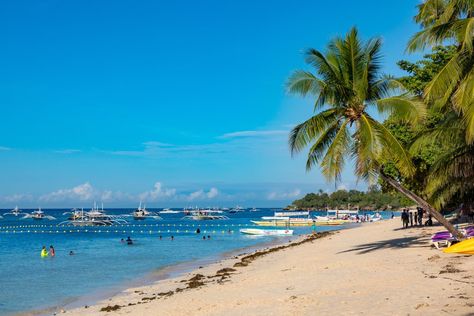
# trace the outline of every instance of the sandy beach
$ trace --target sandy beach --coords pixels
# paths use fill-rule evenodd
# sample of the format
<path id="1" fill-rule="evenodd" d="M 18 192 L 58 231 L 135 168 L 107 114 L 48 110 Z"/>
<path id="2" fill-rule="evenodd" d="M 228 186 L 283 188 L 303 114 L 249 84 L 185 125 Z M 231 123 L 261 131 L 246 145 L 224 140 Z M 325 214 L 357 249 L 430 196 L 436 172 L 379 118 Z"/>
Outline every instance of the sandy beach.
<path id="1" fill-rule="evenodd" d="M 429 246 L 428 241 L 431 234 L 443 227 L 429 227 L 402 229 L 399 218 L 392 220 L 368 224 L 338 232 L 294 246 L 255 256 L 242 254 L 201 268 L 177 278 L 160 281 L 151 285 L 129 289 L 115 296 L 91 306 L 65 311 L 67 315 L 371 315 L 474 315 L 474 261 L 472 256 L 446 254 Z"/>

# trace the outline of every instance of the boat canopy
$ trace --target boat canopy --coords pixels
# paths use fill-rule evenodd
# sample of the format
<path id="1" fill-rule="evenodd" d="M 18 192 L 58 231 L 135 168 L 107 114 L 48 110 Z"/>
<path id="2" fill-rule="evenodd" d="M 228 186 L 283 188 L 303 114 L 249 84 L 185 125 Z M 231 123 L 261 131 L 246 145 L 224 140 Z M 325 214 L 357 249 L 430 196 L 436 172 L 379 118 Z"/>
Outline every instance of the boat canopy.
<path id="1" fill-rule="evenodd" d="M 265 216 L 261 218 L 264 220 L 279 220 L 281 221 L 286 220 L 286 221 L 291 219 L 289 217 L 275 216 Z"/>
<path id="2" fill-rule="evenodd" d="M 280 217 L 285 216 L 283 217 L 298 216 L 309 216 L 309 211 L 299 211 L 295 212 L 275 212 L 274 215 L 276 217 Z"/>
<path id="3" fill-rule="evenodd" d="M 328 215 L 329 214 L 346 215 L 355 215 L 359 214 L 359 211 L 357 210 L 327 210 Z"/>

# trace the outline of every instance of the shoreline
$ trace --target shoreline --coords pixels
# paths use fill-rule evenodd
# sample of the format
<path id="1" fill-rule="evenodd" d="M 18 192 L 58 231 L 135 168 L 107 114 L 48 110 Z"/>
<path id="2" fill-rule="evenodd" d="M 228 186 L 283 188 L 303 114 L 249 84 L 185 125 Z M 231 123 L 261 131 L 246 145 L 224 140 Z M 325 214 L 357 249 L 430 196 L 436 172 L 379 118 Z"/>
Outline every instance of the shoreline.
<path id="1" fill-rule="evenodd" d="M 427 240 L 432 233 L 442 228 L 438 227 L 422 227 L 403 230 L 398 220 L 385 220 L 327 234 L 324 238 L 318 238 L 304 242 L 302 236 L 283 246 L 268 247 L 250 254 L 230 257 L 177 277 L 156 282 L 150 285 L 130 288 L 117 295 L 101 301 L 87 308 L 81 307 L 64 312 L 69 315 L 143 315 L 160 313 L 166 315 L 200 314 L 213 315 L 239 315 L 244 313 L 262 315 L 314 315 L 315 311 L 321 314 L 369 314 L 376 309 L 379 315 L 440 314 L 468 315 L 474 312 L 474 279 L 469 272 L 474 270 L 472 257 L 445 254 L 428 246 Z"/>
<path id="2" fill-rule="evenodd" d="M 320 232 L 315 235 L 303 235 L 279 238 L 270 241 L 266 241 L 247 247 L 245 247 L 219 254 L 210 258 L 199 259 L 191 261 L 187 261 L 161 268 L 156 271 L 151 272 L 140 278 L 141 282 L 137 280 L 131 282 L 136 284 L 128 287 L 122 286 L 111 295 L 101 295 L 100 297 L 92 298 L 86 303 L 85 299 L 92 296 L 92 294 L 79 298 L 75 302 L 65 305 L 58 306 L 47 309 L 48 315 L 52 312 L 56 314 L 70 313 L 79 310 L 86 310 L 101 305 L 105 302 L 109 302 L 115 298 L 123 296 L 137 296 L 141 296 L 145 294 L 145 289 L 161 286 L 168 288 L 170 284 L 183 283 L 192 275 L 198 275 L 225 265 L 238 266 L 246 266 L 251 262 L 259 257 L 284 249 L 292 247 L 337 233 L 339 230 L 333 230 Z M 193 289 L 202 286 L 199 281 L 191 277 L 190 282 L 187 289 Z M 177 288 L 169 291 L 158 293 L 165 298 L 173 295 L 169 292 L 172 291 L 176 294 L 186 289 Z M 228 277 L 230 271 L 226 270 L 213 276 L 214 277 Z M 163 277 L 156 277 L 157 272 L 161 274 L 164 273 Z M 154 299 L 147 299 L 144 301 L 151 301 Z M 347 227 L 343 229 L 349 229 L 353 227 Z M 148 275 L 152 279 L 146 279 Z M 45 315 L 44 313 L 33 315 Z M 25 316 L 31 314 L 20 314 Z M 136 305 L 144 304 L 140 302 Z M 110 293 L 113 291 L 105 291 Z"/>
<path id="3" fill-rule="evenodd" d="M 244 247 L 218 254 L 209 257 L 183 261 L 157 268 L 133 280 L 123 283 L 117 285 L 107 289 L 98 289 L 92 293 L 75 298 L 73 302 L 65 304 L 61 304 L 47 309 L 56 313 L 64 310 L 81 308 L 87 306 L 95 305 L 100 302 L 107 299 L 118 295 L 132 288 L 136 288 L 149 286 L 172 279 L 179 278 L 207 266 L 217 264 L 230 258 L 239 256 L 246 255 L 250 252 L 257 251 L 263 247 L 278 247 L 288 241 L 277 238 L 269 241 L 263 241 L 252 246 Z M 47 314 L 36 314 L 42 316 Z"/>
<path id="4" fill-rule="evenodd" d="M 270 240 L 265 240 L 251 246 L 243 247 L 206 257 L 178 262 L 154 269 L 137 278 L 112 286 L 97 289 L 90 293 L 73 297 L 66 298 L 61 302 L 52 306 L 46 306 L 39 309 L 17 312 L 11 315 L 20 316 L 42 316 L 58 314 L 63 310 L 72 310 L 95 305 L 111 297 L 114 297 L 132 288 L 139 288 L 153 285 L 157 283 L 181 277 L 192 272 L 212 265 L 219 264 L 224 261 L 258 251 L 284 245 L 293 240 L 298 240 L 305 235 L 274 238 Z"/>

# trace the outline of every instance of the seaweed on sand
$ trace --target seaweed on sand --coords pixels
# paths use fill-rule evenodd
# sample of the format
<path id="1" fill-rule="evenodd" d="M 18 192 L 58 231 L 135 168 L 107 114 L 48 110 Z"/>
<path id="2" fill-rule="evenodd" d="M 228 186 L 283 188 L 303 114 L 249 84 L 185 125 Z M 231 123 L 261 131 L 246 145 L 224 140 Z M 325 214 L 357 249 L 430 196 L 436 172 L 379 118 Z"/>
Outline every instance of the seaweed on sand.
<path id="1" fill-rule="evenodd" d="M 258 251 L 252 254 L 242 257 L 240 262 L 235 263 L 233 267 L 239 267 L 246 266 L 257 258 L 266 255 L 270 253 L 279 251 L 284 249 L 293 247 L 309 242 L 311 242 L 317 239 L 328 236 L 332 234 L 332 232 L 323 232 L 310 235 L 306 237 L 306 238 L 298 242 L 291 243 L 287 245 L 283 245 L 260 251 Z"/>

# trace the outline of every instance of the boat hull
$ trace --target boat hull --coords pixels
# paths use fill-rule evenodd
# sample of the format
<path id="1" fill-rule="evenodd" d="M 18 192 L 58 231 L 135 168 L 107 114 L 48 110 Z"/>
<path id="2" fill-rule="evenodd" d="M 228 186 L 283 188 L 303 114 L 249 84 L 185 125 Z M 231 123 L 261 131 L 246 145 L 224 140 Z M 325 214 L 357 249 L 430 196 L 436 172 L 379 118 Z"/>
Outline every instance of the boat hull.
<path id="1" fill-rule="evenodd" d="M 284 236 L 293 235 L 293 230 L 275 230 L 255 229 L 240 229 L 240 232 L 244 234 L 250 235 L 261 236 Z"/>
<path id="2" fill-rule="evenodd" d="M 306 222 L 301 221 L 297 222 L 291 221 L 290 222 L 286 221 L 250 221 L 253 223 L 259 226 L 269 226 L 267 227 L 275 226 L 279 227 L 292 226 L 301 226 L 299 227 L 306 226 L 312 226 L 314 222 L 310 221 Z"/>

